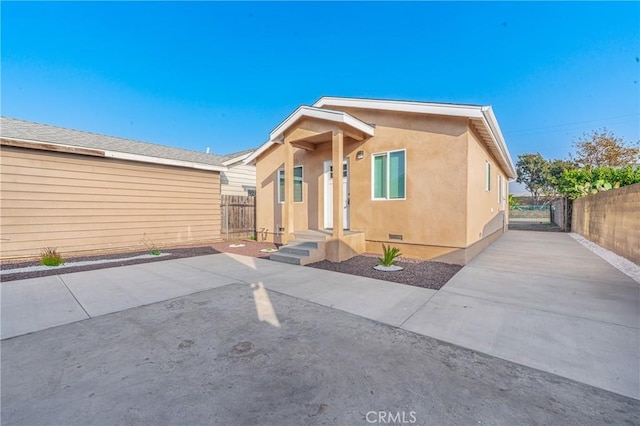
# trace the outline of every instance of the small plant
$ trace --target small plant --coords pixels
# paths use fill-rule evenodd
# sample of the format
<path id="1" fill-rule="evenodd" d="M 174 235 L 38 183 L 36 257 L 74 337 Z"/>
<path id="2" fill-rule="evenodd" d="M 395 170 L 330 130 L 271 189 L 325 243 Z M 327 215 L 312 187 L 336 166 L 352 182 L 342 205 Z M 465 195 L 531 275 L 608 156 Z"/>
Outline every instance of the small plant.
<path id="1" fill-rule="evenodd" d="M 65 263 L 61 255 L 57 252 L 57 248 L 47 247 L 41 250 L 41 264 L 47 266 L 52 266 L 50 267 L 59 266 Z"/>
<path id="2" fill-rule="evenodd" d="M 145 232 L 141 241 L 146 247 L 149 251 L 151 255 L 157 256 L 161 254 L 162 253 L 161 251 L 152 240 L 147 237 Z"/>
<path id="3" fill-rule="evenodd" d="M 257 240 L 256 235 L 251 235 L 249 239 L 252 241 L 256 241 Z"/>
<path id="4" fill-rule="evenodd" d="M 397 263 L 395 259 L 401 255 L 400 249 L 396 247 L 386 246 L 383 243 L 383 257 L 377 259 L 379 264 L 383 266 L 388 267 L 395 265 Z"/>
<path id="5" fill-rule="evenodd" d="M 509 209 L 512 210 L 516 209 L 520 204 L 519 200 L 515 198 L 513 194 L 509 194 L 508 197 L 508 199 Z"/>

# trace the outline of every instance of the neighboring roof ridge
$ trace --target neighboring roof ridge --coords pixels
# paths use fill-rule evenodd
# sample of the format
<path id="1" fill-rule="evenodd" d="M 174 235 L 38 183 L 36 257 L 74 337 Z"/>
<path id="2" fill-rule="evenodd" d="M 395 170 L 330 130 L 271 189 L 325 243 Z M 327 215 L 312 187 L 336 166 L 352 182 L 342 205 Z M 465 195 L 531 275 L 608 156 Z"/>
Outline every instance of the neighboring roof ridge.
<path id="1" fill-rule="evenodd" d="M 252 149 L 248 149 L 240 151 L 229 153 L 230 154 L 220 155 L 224 162 L 225 161 L 238 157 L 248 154 L 256 150 L 258 148 L 250 148 Z"/>
<path id="2" fill-rule="evenodd" d="M 54 129 L 60 129 L 62 130 L 76 133 L 92 135 L 107 138 L 116 139 L 127 142 L 132 142 L 140 144 L 144 144 L 180 150 L 199 153 L 199 151 L 168 145 L 128 138 L 110 135 L 89 131 L 69 128 L 67 127 L 37 122 L 33 121 L 14 118 L 13 117 L 1 116 L 1 118 L 41 126 L 48 127 Z M 207 154 L 221 158 L 222 156 L 215 154 Z M 0 136 L 2 133 L 2 128 L 0 125 Z"/>
<path id="3" fill-rule="evenodd" d="M 162 160 L 174 160 L 183 161 L 210 166 L 223 167 L 221 156 L 179 147 L 141 141 L 68 128 L 8 117 L 0 116 L 0 136 L 5 138 L 20 139 L 28 141 L 49 143 L 83 148 L 96 149 L 113 152 L 156 158 Z"/>

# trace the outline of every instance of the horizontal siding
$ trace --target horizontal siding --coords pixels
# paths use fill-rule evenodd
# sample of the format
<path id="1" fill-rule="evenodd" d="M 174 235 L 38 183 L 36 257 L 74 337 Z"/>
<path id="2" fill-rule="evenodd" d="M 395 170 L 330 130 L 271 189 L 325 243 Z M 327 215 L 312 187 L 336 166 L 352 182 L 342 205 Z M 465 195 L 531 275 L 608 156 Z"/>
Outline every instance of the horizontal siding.
<path id="1" fill-rule="evenodd" d="M 139 249 L 146 250 L 144 239 L 153 241 L 158 247 L 186 243 L 208 242 L 220 239 L 220 175 L 215 172 L 110 159 L 15 148 L 3 147 L 0 159 L 1 172 L 0 227 L 2 237 L 1 258 L 36 257 L 43 247 L 56 246 L 62 254 L 77 254 L 87 252 Z"/>
<path id="2" fill-rule="evenodd" d="M 221 188 L 222 194 L 229 195 L 247 195 L 247 187 L 256 188 L 256 177 L 255 166 L 240 164 L 230 167 L 227 171 L 222 172 L 221 183 L 222 183 Z"/>

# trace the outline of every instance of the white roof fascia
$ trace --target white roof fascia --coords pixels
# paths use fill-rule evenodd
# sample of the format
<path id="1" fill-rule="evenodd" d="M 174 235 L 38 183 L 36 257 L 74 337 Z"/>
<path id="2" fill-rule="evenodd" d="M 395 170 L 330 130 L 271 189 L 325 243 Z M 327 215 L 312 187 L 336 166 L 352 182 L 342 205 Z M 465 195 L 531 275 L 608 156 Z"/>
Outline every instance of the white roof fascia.
<path id="1" fill-rule="evenodd" d="M 267 141 L 259 147 L 244 159 L 243 162 L 245 164 L 249 164 L 254 163 L 258 156 L 259 156 L 273 145 L 276 143 L 274 142 L 270 141 Z"/>
<path id="2" fill-rule="evenodd" d="M 420 102 L 346 98 L 322 97 L 313 106 L 318 108 L 336 106 L 351 108 L 376 109 L 381 110 L 416 113 L 451 116 L 466 117 L 472 119 L 481 119 L 492 136 L 493 141 L 500 151 L 511 178 L 517 177 L 516 171 L 496 118 L 491 107 L 485 106 L 424 103 Z"/>
<path id="3" fill-rule="evenodd" d="M 427 114 L 478 118 L 482 117 L 482 107 L 478 106 L 447 104 L 438 104 L 417 102 L 364 99 L 322 97 L 322 98 L 312 105 L 317 108 L 322 108 L 326 106 L 334 106 L 384 110 L 391 111 L 421 113 Z"/>
<path id="4" fill-rule="evenodd" d="M 482 108 L 484 122 L 486 126 L 492 134 L 492 138 L 496 144 L 503 158 L 504 163 L 508 166 L 509 177 L 513 179 L 517 177 L 517 173 L 504 139 L 500 128 L 491 106 L 486 106 Z"/>
<path id="5" fill-rule="evenodd" d="M 82 147 L 71 145 L 57 143 L 53 143 L 48 141 L 42 141 L 4 137 L 5 139 L 18 141 L 27 144 L 39 145 L 44 144 L 69 149 L 76 149 L 89 151 L 104 152 L 104 157 L 140 162 L 155 164 L 176 166 L 211 171 L 226 171 L 228 168 L 218 166 L 181 160 L 170 159 L 133 154 L 107 150 Z M 82 155 L 81 153 L 76 155 Z"/>
<path id="6" fill-rule="evenodd" d="M 252 154 L 253 153 L 247 153 L 240 156 L 227 160 L 222 163 L 223 165 L 228 166 L 237 162 L 239 162 L 245 160 L 248 156 Z"/>
<path id="7" fill-rule="evenodd" d="M 374 127 L 354 117 L 347 113 L 340 111 L 336 111 L 305 106 L 301 106 L 288 117 L 270 133 L 270 141 L 280 143 L 282 142 L 284 132 L 298 120 L 303 117 L 315 118 L 347 125 L 356 129 L 369 136 L 374 136 Z"/>
<path id="8" fill-rule="evenodd" d="M 170 159 L 155 157 L 112 151 L 105 150 L 105 157 L 147 163 L 183 167 L 211 171 L 225 171 L 229 168 L 218 166 L 181 160 Z"/>

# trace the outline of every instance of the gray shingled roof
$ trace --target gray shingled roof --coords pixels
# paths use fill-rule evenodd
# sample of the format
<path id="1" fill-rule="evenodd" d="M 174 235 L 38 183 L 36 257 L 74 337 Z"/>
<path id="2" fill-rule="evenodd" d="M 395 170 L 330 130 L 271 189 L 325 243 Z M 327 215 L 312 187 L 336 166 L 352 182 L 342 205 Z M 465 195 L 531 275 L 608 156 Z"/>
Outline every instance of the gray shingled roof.
<path id="1" fill-rule="evenodd" d="M 77 147 L 111 151 L 167 159 L 178 160 L 202 164 L 224 167 L 222 163 L 222 157 L 211 154 L 166 146 L 98 134 L 31 122 L 5 117 L 1 117 L 0 126 L 0 136 L 4 137 L 68 145 Z"/>
<path id="2" fill-rule="evenodd" d="M 250 149 L 237 152 L 228 154 L 221 156 L 221 159 L 223 162 L 226 161 L 239 157 L 243 155 L 252 153 L 257 148 L 252 148 L 254 149 Z"/>

